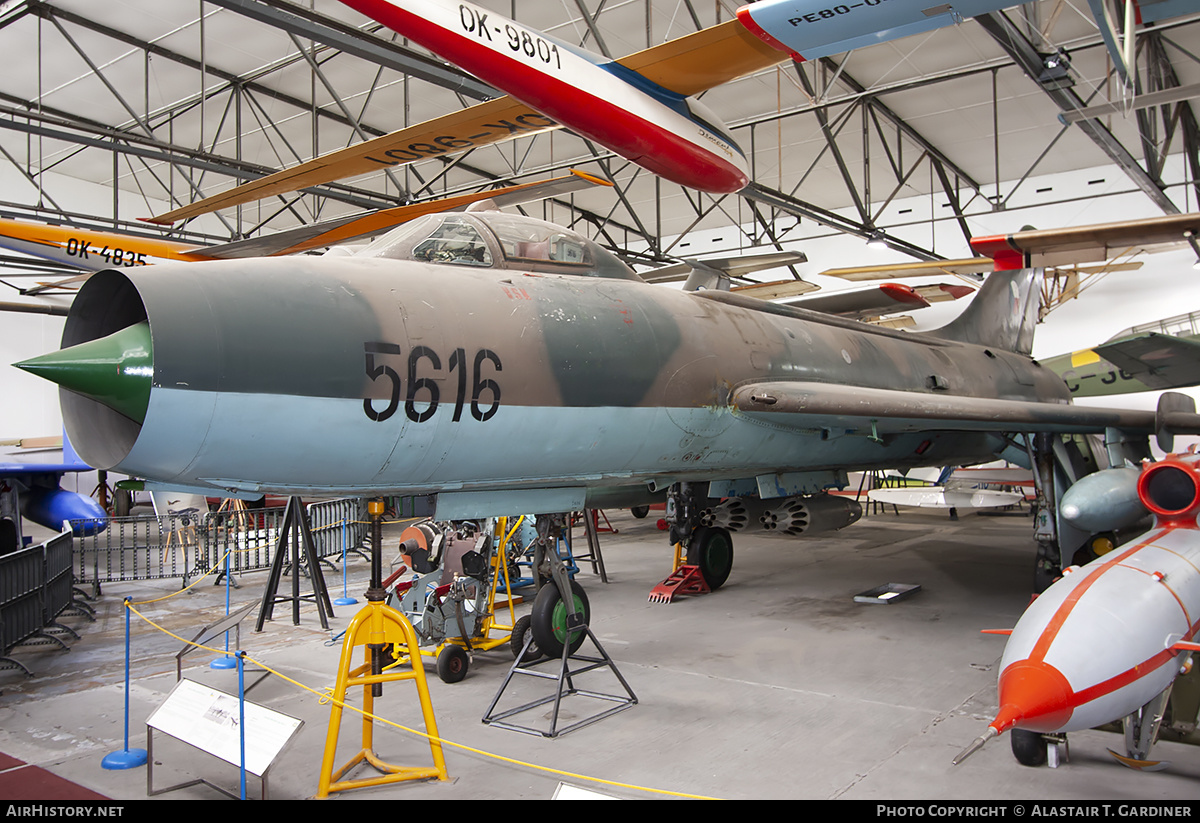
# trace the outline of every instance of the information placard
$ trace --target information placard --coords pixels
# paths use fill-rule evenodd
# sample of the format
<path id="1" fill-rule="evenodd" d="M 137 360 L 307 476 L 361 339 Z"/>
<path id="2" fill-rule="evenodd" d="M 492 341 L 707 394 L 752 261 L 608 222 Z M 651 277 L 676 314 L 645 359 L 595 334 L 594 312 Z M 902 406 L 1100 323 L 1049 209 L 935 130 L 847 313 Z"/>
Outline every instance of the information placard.
<path id="1" fill-rule="evenodd" d="M 241 766 L 239 723 L 239 702 L 237 697 L 184 678 L 177 683 L 162 705 L 157 708 L 147 721 L 149 727 L 180 740 L 236 766 Z M 248 773 L 261 777 L 288 742 L 302 725 L 302 721 L 246 700 L 244 704 L 245 722 L 245 766 Z"/>

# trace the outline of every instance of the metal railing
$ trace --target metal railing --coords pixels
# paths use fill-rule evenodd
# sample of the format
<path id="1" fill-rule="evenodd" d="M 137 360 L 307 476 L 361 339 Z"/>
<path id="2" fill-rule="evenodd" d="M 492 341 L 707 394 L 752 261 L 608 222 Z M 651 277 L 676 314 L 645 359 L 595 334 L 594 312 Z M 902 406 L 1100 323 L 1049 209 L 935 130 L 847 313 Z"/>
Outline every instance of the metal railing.
<path id="1" fill-rule="evenodd" d="M 82 614 L 91 611 L 75 601 L 72 585 L 72 538 L 68 530 L 42 543 L 0 556 L 0 661 L 20 668 L 32 677 L 30 670 L 9 655 L 15 647 L 40 639 L 67 648 L 65 643 L 51 632 L 57 630 L 79 638 L 73 630 L 57 622 L 57 618 L 70 608 L 78 608 Z"/>
<path id="2" fill-rule="evenodd" d="M 97 597 L 104 583 L 180 578 L 184 584 L 213 570 L 224 571 L 227 554 L 230 574 L 269 569 L 286 510 L 282 508 L 238 509 L 209 512 L 188 511 L 168 514 L 109 518 L 109 526 L 102 532 L 74 538 L 74 566 L 76 583 L 90 586 Z M 306 507 L 319 557 L 328 558 L 361 547 L 368 533 L 364 499 L 340 499 L 310 504 Z"/>

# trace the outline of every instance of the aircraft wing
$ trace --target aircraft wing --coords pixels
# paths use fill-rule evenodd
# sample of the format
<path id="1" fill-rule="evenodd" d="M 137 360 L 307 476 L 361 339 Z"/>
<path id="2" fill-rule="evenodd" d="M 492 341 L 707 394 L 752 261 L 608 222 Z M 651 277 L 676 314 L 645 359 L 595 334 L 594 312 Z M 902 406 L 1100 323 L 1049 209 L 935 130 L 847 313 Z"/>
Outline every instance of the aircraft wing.
<path id="1" fill-rule="evenodd" d="M 49 304 L 17 303 L 6 301 L 0 302 L 0 311 L 19 313 L 35 313 L 66 317 L 69 312 L 69 307 Z"/>
<path id="2" fill-rule="evenodd" d="M 823 276 L 836 277 L 850 281 L 859 281 L 927 276 L 938 276 L 962 274 L 976 274 L 990 272 L 994 266 L 993 259 L 985 257 L 935 261 L 829 269 L 821 272 Z"/>
<path id="3" fill-rule="evenodd" d="M 783 300 L 784 304 L 856 319 L 869 316 L 877 316 L 899 311 L 913 310 L 926 307 L 931 304 L 912 288 L 901 284 L 885 283 L 875 287 Z"/>
<path id="4" fill-rule="evenodd" d="M 63 264 L 72 268 L 96 271 L 112 267 L 130 267 L 144 265 L 158 260 L 203 259 L 203 248 L 192 244 L 157 238 L 65 226 L 59 226 L 8 219 L 0 219 L 0 247 Z"/>
<path id="5" fill-rule="evenodd" d="M 743 279 L 759 271 L 806 263 L 808 258 L 802 252 L 786 251 L 769 252 L 697 259 L 687 259 L 680 263 L 643 272 L 640 276 L 649 283 L 674 282 L 688 280 L 695 271 L 716 272 L 726 278 Z M 753 290 L 770 284 L 756 284 L 749 286 L 734 287 L 738 289 L 748 289 L 753 296 L 770 299 Z M 820 287 L 810 283 L 804 283 L 803 291 L 815 290 Z M 789 280 L 773 282 L 784 283 L 805 282 Z"/>
<path id="6" fill-rule="evenodd" d="M 763 300 L 778 300 L 788 305 L 793 305 L 797 304 L 793 298 L 819 289 L 819 285 L 800 279 L 792 279 L 766 282 L 732 287 L 729 291 Z"/>
<path id="7" fill-rule="evenodd" d="M 557 196 L 595 185 L 611 186 L 611 182 L 571 169 L 571 174 L 556 178 L 450 197 L 435 198 L 390 209 L 340 218 L 280 232 L 206 248 L 203 253 L 214 258 L 228 259 L 292 254 L 346 242 L 380 233 L 427 214 L 456 210 L 480 201 L 491 200 L 499 207 Z"/>
<path id="8" fill-rule="evenodd" d="M 506 95 L 432 120 L 336 151 L 149 219 L 153 223 L 168 224 L 222 209 L 434 156 L 478 147 L 561 127 L 559 123 Z M 786 60 L 787 56 L 750 33 L 735 19 L 633 54 L 615 61 L 669 90 L 687 97 Z"/>
<path id="9" fill-rule="evenodd" d="M 1139 380 L 1150 388 L 1162 389 L 1200 384 L 1200 340 L 1177 337 L 1155 333 L 1148 333 L 1103 344 L 1092 349 L 1096 354 Z"/>
<path id="10" fill-rule="evenodd" d="M 787 55 L 772 47 L 746 29 L 736 18 L 619 59 L 617 63 L 635 71 L 658 85 L 684 96 L 691 96 L 746 75 L 771 67 L 787 59 Z"/>
<path id="11" fill-rule="evenodd" d="M 769 381 L 742 385 L 733 392 L 730 402 L 742 413 L 763 417 L 770 422 L 804 428 L 856 428 L 875 435 L 935 429 L 1010 432 L 1102 432 L 1109 427 L 1146 432 L 1155 432 L 1155 412 L 1075 406 L 1064 404 L 983 398 L 798 381 Z M 1172 430 L 1181 433 L 1200 422 L 1200 415 L 1172 414 Z"/>
<path id="12" fill-rule="evenodd" d="M 1023 231 L 1003 235 L 972 237 L 971 242 L 972 249 L 995 259 L 1030 257 L 1030 262 L 1019 265 L 1050 266 L 1107 260 L 1117 256 L 1140 251 L 1153 251 L 1165 246 L 1180 245 L 1188 241 L 1187 232 L 1200 235 L 1200 212 L 1069 228 Z"/>
<path id="13" fill-rule="evenodd" d="M 84 464 L 74 465 L 68 465 L 61 463 L 29 463 L 0 461 L 0 478 L 13 477 L 27 477 L 33 475 L 55 474 L 60 475 L 72 472 L 89 472 L 92 468 Z"/>
<path id="14" fill-rule="evenodd" d="M 147 222 L 168 224 L 237 205 L 439 155 L 491 144 L 556 128 L 558 124 L 510 97 L 503 96 L 429 121 L 342 149 L 151 218 Z"/>
<path id="15" fill-rule="evenodd" d="M 23 440 L 22 448 L 14 449 L 7 449 L 0 453 L 0 478 L 11 477 L 28 477 L 32 475 L 54 474 L 59 475 L 72 472 L 89 472 L 93 468 L 82 462 L 74 452 L 64 450 L 61 441 L 57 438 L 53 438 L 56 444 L 38 448 L 29 448 L 24 445 L 35 441 L 30 439 Z M 34 457 L 30 452 L 53 451 L 61 453 L 61 459 L 54 462 L 46 462 L 45 456 Z"/>
<path id="16" fill-rule="evenodd" d="M 956 299 L 974 291 L 971 287 L 946 284 L 938 284 L 916 288 L 896 283 L 885 283 L 869 288 L 781 300 L 784 304 L 856 319 L 879 316 L 927 307 L 934 302 Z"/>
<path id="17" fill-rule="evenodd" d="M 958 490 L 935 486 L 923 488 L 873 489 L 868 491 L 868 497 L 871 501 L 892 505 L 900 505 L 925 508 L 950 509 L 967 509 L 1005 507 L 1021 502 L 1024 498 L 1023 493 L 980 489 L 968 489 Z"/>

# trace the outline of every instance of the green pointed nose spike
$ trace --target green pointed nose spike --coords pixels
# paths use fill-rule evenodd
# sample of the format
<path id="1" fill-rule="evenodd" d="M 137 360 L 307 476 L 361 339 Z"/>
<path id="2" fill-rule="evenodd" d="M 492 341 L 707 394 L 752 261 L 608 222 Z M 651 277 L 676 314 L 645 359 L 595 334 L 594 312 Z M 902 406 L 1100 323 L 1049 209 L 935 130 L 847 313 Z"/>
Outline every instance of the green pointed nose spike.
<path id="1" fill-rule="evenodd" d="M 102 403 L 139 423 L 143 422 L 148 404 L 153 377 L 153 353 L 148 322 L 140 322 L 106 337 L 94 340 L 14 364 L 17 367 L 58 384 L 64 388 Z"/>

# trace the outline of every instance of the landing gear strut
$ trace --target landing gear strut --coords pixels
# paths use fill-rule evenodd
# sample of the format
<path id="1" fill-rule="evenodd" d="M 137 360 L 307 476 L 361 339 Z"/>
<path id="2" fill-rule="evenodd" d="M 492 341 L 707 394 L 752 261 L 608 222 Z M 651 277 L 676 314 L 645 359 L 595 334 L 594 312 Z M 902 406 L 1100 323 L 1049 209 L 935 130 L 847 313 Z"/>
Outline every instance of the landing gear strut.
<path id="1" fill-rule="evenodd" d="M 548 580 L 538 591 L 531 616 L 530 630 L 536 646 L 547 656 L 558 657 L 569 638 L 570 652 L 576 651 L 587 635 L 583 630 L 590 615 L 588 600 L 581 586 L 570 579 L 564 562 L 558 554 L 557 545 L 558 539 L 566 525 L 566 515 L 538 515 L 533 564 L 537 580 Z M 564 597 L 562 592 L 571 592 L 571 598 Z"/>
<path id="2" fill-rule="evenodd" d="M 1061 574 L 1062 562 L 1057 524 L 1057 500 L 1055 491 L 1054 458 L 1051 435 L 1046 433 L 1038 433 L 1030 439 L 1027 435 L 1026 442 L 1035 480 L 1036 500 L 1035 538 L 1037 545 L 1034 579 L 1034 593 L 1039 594 L 1047 589 Z"/>
<path id="3" fill-rule="evenodd" d="M 636 697 L 589 627 L 590 605 L 582 587 L 568 578 L 566 567 L 557 550 L 557 542 L 569 515 L 539 515 L 537 519 L 537 538 L 534 542 L 534 578 L 548 577 L 548 581 L 538 592 L 531 614 L 518 620 L 511 635 L 515 660 L 482 720 L 486 724 L 551 738 L 595 722 L 637 704 Z M 498 710 L 498 705 L 507 687 L 518 674 L 554 681 L 557 686 L 552 694 L 514 708 Z M 561 703 L 566 698 L 598 699 L 607 707 L 564 728 L 559 727 Z M 586 673 L 607 668 L 624 689 L 624 695 L 604 694 L 580 688 L 577 678 Z M 509 719 L 550 704 L 548 730 L 519 724 Z M 588 638 L 599 656 L 587 656 L 580 651 Z M 551 667 L 557 664 L 557 672 L 538 670 L 538 666 Z"/>
<path id="4" fill-rule="evenodd" d="M 732 569 L 733 559 L 733 541 L 728 529 L 712 526 L 701 526 L 700 516 L 706 505 L 705 484 L 689 483 L 678 483 L 672 486 L 668 494 L 667 520 L 670 525 L 669 536 L 672 544 L 686 548 L 686 565 L 697 567 L 709 589 L 715 590 L 725 583 Z M 681 565 L 677 559 L 676 570 Z"/>
<path id="5" fill-rule="evenodd" d="M 701 525 L 701 514 L 707 503 L 704 484 L 678 483 L 669 488 L 665 521 L 669 524 L 669 538 L 675 549 L 672 574 L 650 592 L 649 602 L 670 603 L 676 595 L 707 593 L 718 588 L 726 582 L 732 569 L 733 559 L 733 542 L 729 530 L 722 527 Z"/>

